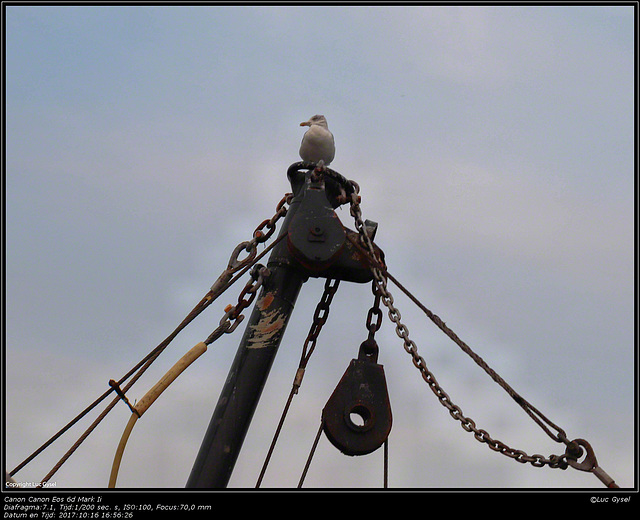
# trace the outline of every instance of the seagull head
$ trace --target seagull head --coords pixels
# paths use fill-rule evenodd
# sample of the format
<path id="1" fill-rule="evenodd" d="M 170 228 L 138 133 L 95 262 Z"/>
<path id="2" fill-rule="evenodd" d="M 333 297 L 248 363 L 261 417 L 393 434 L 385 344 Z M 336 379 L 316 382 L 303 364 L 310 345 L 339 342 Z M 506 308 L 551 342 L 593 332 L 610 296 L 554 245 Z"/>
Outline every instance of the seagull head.
<path id="1" fill-rule="evenodd" d="M 324 115 L 314 115 L 307 121 L 300 123 L 300 126 L 308 126 L 310 127 L 314 125 L 318 125 L 328 129 L 328 125 L 326 119 Z"/>

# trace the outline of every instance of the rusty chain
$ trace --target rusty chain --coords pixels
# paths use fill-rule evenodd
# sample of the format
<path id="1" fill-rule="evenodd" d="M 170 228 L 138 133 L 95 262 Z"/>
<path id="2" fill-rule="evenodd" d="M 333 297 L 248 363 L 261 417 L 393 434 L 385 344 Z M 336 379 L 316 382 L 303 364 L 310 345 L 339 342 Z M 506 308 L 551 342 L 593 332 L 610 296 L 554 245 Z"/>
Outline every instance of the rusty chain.
<path id="1" fill-rule="evenodd" d="M 275 231 L 277 222 L 286 215 L 288 208 L 284 205 L 291 202 L 293 194 L 287 192 L 277 205 L 275 214 L 269 219 L 266 219 L 257 226 L 253 233 L 252 238 L 237 245 L 232 254 L 228 263 L 227 267 L 212 286 L 207 297 L 212 298 L 224 292 L 235 273 L 251 265 L 257 260 L 257 246 L 265 242 L 272 236 Z M 244 258 L 240 259 L 239 256 L 244 251 L 248 253 Z M 266 227 L 267 231 L 263 231 Z"/>
<path id="2" fill-rule="evenodd" d="M 260 264 L 254 264 L 250 272 L 250 279 L 246 284 L 239 294 L 236 306 L 228 305 L 225 309 L 225 313 L 221 319 L 218 327 L 203 343 L 209 345 L 223 334 L 228 333 L 232 333 L 243 320 L 245 316 L 241 313 L 255 300 L 258 290 L 263 284 L 265 280 L 270 274 L 269 269 Z"/>
<path id="3" fill-rule="evenodd" d="M 110 384 L 110 388 L 94 401 L 10 472 L 8 476 L 13 476 L 91 411 L 113 391 L 119 395 L 105 408 L 46 476 L 42 479 L 41 484 L 46 483 L 115 406 L 122 399 L 120 393 L 124 394 L 142 375 L 177 335 L 181 331 L 249 269 L 285 236 L 280 237 L 261 253 L 257 253 L 258 244 L 266 242 L 275 232 L 277 222 L 286 215 L 288 209 L 285 205 L 291 202 L 294 194 L 286 193 L 278 204 L 275 213 L 270 219 L 266 219 L 257 226 L 251 239 L 238 245 L 233 252 L 227 267 L 212 286 L 210 290 L 183 320 L 173 332 L 122 377 Z M 233 332 L 243 318 L 240 312 L 254 300 L 260 277 L 268 275 L 264 271 L 257 274 L 241 293 L 237 306 L 227 308 L 218 328 L 204 342 L 209 344 L 223 334 Z M 249 254 L 244 259 L 238 259 L 243 250 Z M 129 379 L 128 383 L 121 388 L 120 385 Z"/>
<path id="4" fill-rule="evenodd" d="M 318 304 L 314 312 L 312 324 L 309 332 L 305 340 L 298 370 L 294 382 L 295 391 L 297 394 L 297 390 L 301 384 L 303 374 L 310 357 L 315 348 L 320 331 L 326 322 L 328 317 L 331 303 L 341 280 L 328 278 L 325 282 L 324 291 Z"/>
<path id="5" fill-rule="evenodd" d="M 460 407 L 452 402 L 448 395 L 439 384 L 433 374 L 428 368 L 424 358 L 419 355 L 415 342 L 409 338 L 409 329 L 402 323 L 400 312 L 394 304 L 394 300 L 387 287 L 387 271 L 377 255 L 371 239 L 367 234 L 360 207 L 360 198 L 356 191 L 351 194 L 350 211 L 355 220 L 355 224 L 362 243 L 371 261 L 371 269 L 383 303 L 388 309 L 389 318 L 396 326 L 396 333 L 403 341 L 405 351 L 411 355 L 414 366 L 420 371 L 422 377 L 444 407 L 448 409 L 451 416 L 460 422 L 462 427 L 465 431 L 473 433 L 477 441 L 487 444 L 489 448 L 521 463 L 530 463 L 538 468 L 547 465 L 553 468 L 567 469 L 569 461 L 575 460 L 575 441 L 569 442 L 561 429 L 557 436 L 551 436 L 557 441 L 567 443 L 567 452 L 562 455 L 551 455 L 547 457 L 539 454 L 529 455 L 524 451 L 512 448 L 500 441 L 492 438 L 486 430 L 477 428 L 475 422 L 464 415 Z"/>
<path id="6" fill-rule="evenodd" d="M 591 446 L 581 438 L 570 442 L 564 432 L 517 394 L 436 316 L 423 306 L 391 276 L 377 254 L 362 217 L 358 185 L 329 170 L 328 174 L 336 180 L 341 190 L 340 203 L 350 203 L 350 213 L 354 217 L 357 231 L 372 265 L 374 304 L 368 313 L 366 325 L 371 337 L 381 327 L 382 315 L 380 300 L 387 307 L 390 320 L 395 324 L 395 332 L 403 341 L 404 348 L 439 401 L 460 424 L 465 431 L 473 433 L 476 440 L 487 445 L 490 449 L 522 463 L 529 463 L 536 467 L 566 468 L 570 466 L 580 470 L 593 472 L 607 487 L 617 487 L 614 481 L 598 466 Z M 454 404 L 428 368 L 415 343 L 409 336 L 409 329 L 401 322 L 401 316 L 387 287 L 387 279 L 392 280 L 426 312 L 428 316 L 468 354 L 499 384 L 509 393 L 546 432 L 553 440 L 567 444 L 565 454 L 545 456 L 538 454 L 529 455 L 524 451 L 512 448 L 501 441 L 492 438 L 486 430 L 478 428 L 473 420 L 465 416 L 459 406 Z M 132 379 L 120 392 L 128 390 L 175 336 L 183 328 L 220 295 L 238 278 L 251 269 L 249 281 L 241 291 L 236 306 L 228 305 L 218 327 L 204 342 L 209 345 L 223 334 L 233 332 L 244 318 L 242 311 L 252 303 L 264 281 L 270 274 L 268 269 L 256 263 L 268 250 L 258 256 L 257 247 L 268 240 L 276 230 L 276 223 L 287 214 L 286 204 L 291 202 L 293 195 L 289 192 L 279 201 L 274 215 L 257 226 L 250 240 L 240 243 L 234 250 L 226 268 L 205 296 L 171 335 L 150 353 L 108 391 L 10 473 L 14 474 L 85 415 L 112 391 L 137 371 Z M 327 319 L 331 301 L 340 281 L 328 279 L 322 298 L 315 311 L 311 328 L 305 342 L 299 367 L 294 380 L 292 390 L 276 434 L 276 438 L 293 395 L 298 392 L 306 365 L 315 347 L 319 333 Z M 52 476 L 121 398 L 119 395 L 103 412 L 42 481 L 46 482 Z M 583 462 L 577 462 L 584 452 L 583 446 L 588 453 Z M 258 482 L 258 488 L 269 458 L 269 454 Z M 556 429 L 557 434 L 553 434 L 546 425 Z M 243 258 L 239 258 L 243 251 L 248 254 Z"/>
<path id="7" fill-rule="evenodd" d="M 326 278 L 323 293 L 320 300 L 315 309 L 311 326 L 308 334 L 305 340 L 299 365 L 294 378 L 293 384 L 268 451 L 256 484 L 256 488 L 259 488 L 266 472 L 267 467 L 269 463 L 278 438 L 284 424 L 285 419 L 293 399 L 298 392 L 309 360 L 315 348 L 319 334 L 327 320 L 329 313 L 331 303 L 340 283 L 339 279 Z"/>
<path id="8" fill-rule="evenodd" d="M 372 283 L 372 291 L 374 295 L 374 302 L 368 312 L 366 320 L 366 327 L 369 332 L 369 339 L 372 339 L 375 333 L 381 328 L 383 316 L 380 306 L 381 296 L 381 292 L 378 285 L 375 280 Z M 375 323 L 373 320 L 375 316 Z"/>

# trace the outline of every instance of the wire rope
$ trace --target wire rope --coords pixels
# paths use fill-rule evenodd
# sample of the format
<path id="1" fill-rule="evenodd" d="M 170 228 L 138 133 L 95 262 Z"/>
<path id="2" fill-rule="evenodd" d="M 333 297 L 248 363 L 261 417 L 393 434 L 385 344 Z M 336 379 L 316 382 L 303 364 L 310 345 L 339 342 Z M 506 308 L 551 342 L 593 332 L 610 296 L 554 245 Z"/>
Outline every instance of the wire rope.
<path id="1" fill-rule="evenodd" d="M 132 379 L 122 389 L 123 394 L 135 383 L 181 331 L 188 325 L 212 303 L 227 290 L 253 266 L 259 260 L 278 244 L 287 235 L 281 235 L 260 253 L 246 259 L 233 268 L 229 267 L 218 279 L 211 289 L 173 331 L 157 346 L 144 357 L 112 386 L 82 411 L 12 470 L 9 474 L 10 478 L 23 468 L 83 418 L 126 381 Z M 68 459 L 89 435 L 115 406 L 121 398 L 117 396 L 102 412 L 64 455 L 54 467 L 41 481 L 41 485 L 47 482 Z M 231 273 L 238 270 L 235 276 Z"/>

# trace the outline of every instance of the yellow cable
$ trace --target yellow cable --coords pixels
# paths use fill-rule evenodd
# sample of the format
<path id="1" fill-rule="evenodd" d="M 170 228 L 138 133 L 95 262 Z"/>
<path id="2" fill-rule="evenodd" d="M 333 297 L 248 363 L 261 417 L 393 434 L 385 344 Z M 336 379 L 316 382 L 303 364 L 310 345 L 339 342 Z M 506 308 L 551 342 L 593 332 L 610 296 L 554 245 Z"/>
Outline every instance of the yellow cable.
<path id="1" fill-rule="evenodd" d="M 207 350 L 207 346 L 204 342 L 200 342 L 185 354 L 144 396 L 135 407 L 136 412 L 132 413 L 123 433 L 115 454 L 109 482 L 109 488 L 114 488 L 125 447 L 134 426 L 137 421 L 148 409 L 168 386 L 194 361 Z"/>

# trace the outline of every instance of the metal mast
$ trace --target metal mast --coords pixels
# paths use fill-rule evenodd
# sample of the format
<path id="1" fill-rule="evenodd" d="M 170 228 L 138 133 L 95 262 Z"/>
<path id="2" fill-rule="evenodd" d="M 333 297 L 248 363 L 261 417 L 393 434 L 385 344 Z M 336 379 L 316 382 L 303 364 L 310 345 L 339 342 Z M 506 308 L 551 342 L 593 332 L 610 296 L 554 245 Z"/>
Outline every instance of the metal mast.
<path id="1" fill-rule="evenodd" d="M 309 277 L 333 278 L 360 283 L 372 281 L 372 275 L 365 258 L 346 236 L 350 234 L 357 238 L 357 233 L 344 228 L 334 210 L 344 202 L 345 188 L 353 190 L 353 186 L 336 172 L 314 170 L 315 165 L 308 163 L 294 163 L 287 172 L 294 196 L 279 233 L 288 235 L 271 252 L 267 265 L 270 274 L 265 279 L 244 333 L 186 485 L 187 488 L 222 488 L 227 486 L 238 456 L 301 287 Z M 367 228 L 373 237 L 377 224 L 367 221 Z"/>

